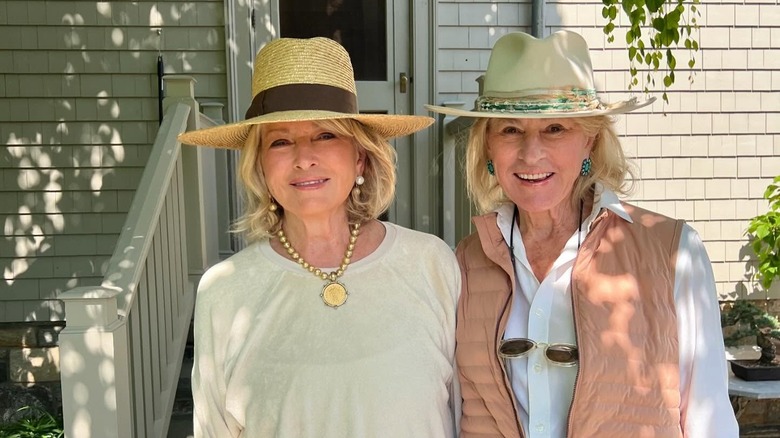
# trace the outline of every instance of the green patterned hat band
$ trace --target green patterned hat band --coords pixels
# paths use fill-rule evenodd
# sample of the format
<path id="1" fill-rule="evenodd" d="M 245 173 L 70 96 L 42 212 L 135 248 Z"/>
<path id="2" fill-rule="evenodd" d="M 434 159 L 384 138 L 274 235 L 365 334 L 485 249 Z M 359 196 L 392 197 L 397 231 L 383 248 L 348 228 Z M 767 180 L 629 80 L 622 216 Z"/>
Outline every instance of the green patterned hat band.
<path id="1" fill-rule="evenodd" d="M 564 90 L 529 90 L 518 95 L 514 95 L 510 98 L 483 96 L 477 99 L 476 110 L 482 112 L 511 113 L 549 113 L 572 112 L 603 109 L 602 105 L 598 98 L 594 89 L 574 89 Z"/>

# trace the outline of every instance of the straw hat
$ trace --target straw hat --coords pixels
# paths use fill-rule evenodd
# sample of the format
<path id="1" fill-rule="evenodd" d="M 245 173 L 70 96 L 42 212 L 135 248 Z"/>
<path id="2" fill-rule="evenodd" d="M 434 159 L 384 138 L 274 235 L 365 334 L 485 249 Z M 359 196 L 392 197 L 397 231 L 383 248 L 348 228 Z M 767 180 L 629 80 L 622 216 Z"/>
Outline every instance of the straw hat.
<path id="1" fill-rule="evenodd" d="M 271 41 L 257 54 L 252 81 L 253 100 L 244 121 L 180 134 L 179 140 L 186 144 L 238 149 L 242 148 L 252 126 L 266 123 L 339 119 L 354 119 L 373 129 L 387 139 L 409 134 L 427 128 L 434 120 L 426 116 L 367 114 L 358 114 L 356 89 L 352 65 L 347 51 L 339 44 L 327 38 L 317 37 L 309 39 L 283 38 Z"/>
<path id="2" fill-rule="evenodd" d="M 542 40 L 521 32 L 509 33 L 498 39 L 492 50 L 484 80 L 484 92 L 476 101 L 474 110 L 466 110 L 430 105 L 425 105 L 430 111 L 456 116 L 502 118 L 549 118 L 594 116 L 625 113 L 651 104 L 655 99 L 639 100 L 635 98 L 610 104 L 600 101 L 596 94 L 592 67 L 587 44 L 579 34 L 569 31 L 559 31 Z"/>

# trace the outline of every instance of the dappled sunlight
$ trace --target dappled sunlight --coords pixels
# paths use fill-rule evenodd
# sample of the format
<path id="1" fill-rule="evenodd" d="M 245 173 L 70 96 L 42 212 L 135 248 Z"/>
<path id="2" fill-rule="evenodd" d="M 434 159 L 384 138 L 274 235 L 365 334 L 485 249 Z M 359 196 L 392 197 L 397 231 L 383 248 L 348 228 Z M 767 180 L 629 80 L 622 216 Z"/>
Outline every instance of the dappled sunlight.
<path id="1" fill-rule="evenodd" d="M 116 28 L 112 30 L 111 36 L 111 40 L 114 45 L 114 46 L 121 47 L 124 42 L 124 38 L 125 38 L 123 29 Z"/>
<path id="2" fill-rule="evenodd" d="M 218 17 L 223 6 L 205 3 L 101 2 L 48 2 L 43 17 L 30 13 L 32 22 L 18 25 L 46 29 L 26 45 L 40 49 L 28 62 L 23 51 L 5 73 L 14 89 L 0 87 L 20 104 L 16 113 L 13 103 L 2 108 L 12 119 L 0 121 L 1 151 L 0 225 L 4 233 L 0 241 L 0 294 L 18 302 L 0 309 L 4 316 L 20 321 L 63 321 L 67 310 L 67 325 L 57 340 L 62 354 L 32 351 L 24 357 L 34 371 L 25 371 L 22 379 L 30 382 L 55 380 L 40 377 L 38 369 L 58 360 L 62 379 L 62 391 L 68 436 L 100 438 L 108 426 L 123 432 L 135 427 L 137 436 L 155 436 L 173 394 L 194 303 L 194 292 L 188 269 L 184 223 L 183 172 L 174 132 L 164 148 L 169 154 L 153 155 L 152 142 L 158 132 L 156 56 L 163 55 L 165 73 L 224 73 L 225 40 Z M 115 260 L 119 234 L 128 227 L 126 220 L 136 191 L 163 196 L 154 215 L 144 210 L 129 244 L 122 244 Z M 150 161 L 171 163 L 164 190 L 157 178 L 153 186 L 138 186 Z M 208 77 L 201 86 L 218 100 L 225 87 L 219 78 Z M 190 108 L 176 110 L 178 127 L 166 132 L 183 131 Z M 135 421 L 152 411 L 151 419 Z M 190 51 L 189 55 L 177 59 L 176 54 Z"/>
<path id="3" fill-rule="evenodd" d="M 0 242 L 0 270 L 3 274 L 2 288 L 11 291 L 29 288 L 28 284 L 20 281 L 51 277 L 54 267 L 65 267 L 65 271 L 57 273 L 59 287 L 49 280 L 50 289 L 40 293 L 53 297 L 59 292 L 79 285 L 83 275 L 101 275 L 102 263 L 92 264 L 80 274 L 68 268 L 69 261 L 59 261 L 75 255 L 94 254 L 97 248 L 87 240 L 84 248 L 75 243 L 101 232 L 100 222 L 84 221 L 94 211 L 117 211 L 116 189 L 117 177 L 115 169 L 127 159 L 127 152 L 119 128 L 106 123 L 96 127 L 88 123 L 61 120 L 52 125 L 51 135 L 41 132 L 6 132 L 4 140 L 7 146 L 0 153 L 0 159 L 6 163 L 4 179 L 5 189 L 16 200 L 5 206 L 2 216 L 3 238 Z M 113 118 L 121 117 L 120 105 L 113 99 L 104 99 L 104 105 L 111 107 L 110 113 Z M 61 99 L 54 102 L 67 111 L 72 110 L 72 100 Z M 25 320 L 37 320 L 37 315 L 25 315 Z M 69 125 L 79 126 L 75 134 Z M 66 146 L 59 145 L 60 141 L 68 142 Z"/>
<path id="4" fill-rule="evenodd" d="M 162 15 L 158 9 L 158 5 L 154 4 L 150 9 L 148 19 L 149 19 L 149 23 L 153 28 L 160 27 L 164 25 L 164 21 Z"/>
<path id="5" fill-rule="evenodd" d="M 62 18 L 62 24 L 74 26 L 84 25 L 85 23 L 83 16 L 80 14 L 76 13 L 74 14 L 64 14 Z"/>

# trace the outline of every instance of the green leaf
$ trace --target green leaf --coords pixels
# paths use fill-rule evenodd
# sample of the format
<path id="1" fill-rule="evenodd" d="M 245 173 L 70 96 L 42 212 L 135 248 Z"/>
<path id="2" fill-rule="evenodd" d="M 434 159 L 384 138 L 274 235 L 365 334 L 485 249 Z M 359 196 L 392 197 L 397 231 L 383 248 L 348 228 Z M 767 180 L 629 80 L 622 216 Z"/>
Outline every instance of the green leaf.
<path id="1" fill-rule="evenodd" d="M 626 33 L 625 35 L 626 43 L 630 45 L 633 41 L 634 40 L 634 36 L 632 31 L 630 28 Z"/>
<path id="2" fill-rule="evenodd" d="M 637 54 L 637 49 L 634 47 L 629 47 L 628 54 L 628 55 L 630 61 L 634 59 L 634 58 Z"/>
<path id="3" fill-rule="evenodd" d="M 658 31 L 661 32 L 665 29 L 665 23 L 664 19 L 660 17 L 657 17 L 653 19 L 652 24 L 653 28 Z"/>
<path id="4" fill-rule="evenodd" d="M 605 6 L 605 7 L 602 8 L 602 17 L 606 19 L 609 15 L 609 8 Z"/>
<path id="5" fill-rule="evenodd" d="M 646 4 L 648 9 L 651 13 L 655 13 L 659 11 L 663 5 L 664 4 L 664 0 L 646 0 Z"/>
<path id="6" fill-rule="evenodd" d="M 688 64 L 689 68 L 693 68 L 695 64 L 695 60 L 693 58 L 689 60 Z"/>
<path id="7" fill-rule="evenodd" d="M 670 87 L 672 84 L 673 83 L 672 78 L 668 75 L 667 74 L 664 78 L 664 86 L 666 87 Z"/>
<path id="8" fill-rule="evenodd" d="M 679 27 L 679 22 L 681 13 L 676 9 L 666 15 L 665 21 L 667 25 L 666 27 L 670 29 L 675 29 Z"/>

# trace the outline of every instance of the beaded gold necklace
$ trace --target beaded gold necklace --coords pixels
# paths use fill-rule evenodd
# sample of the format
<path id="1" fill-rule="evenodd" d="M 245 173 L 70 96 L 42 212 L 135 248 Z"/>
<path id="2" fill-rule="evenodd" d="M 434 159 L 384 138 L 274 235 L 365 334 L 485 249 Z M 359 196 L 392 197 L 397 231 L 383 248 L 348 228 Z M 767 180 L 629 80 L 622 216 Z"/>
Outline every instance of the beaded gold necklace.
<path id="1" fill-rule="evenodd" d="M 290 257 L 302 267 L 312 273 L 326 282 L 320 295 L 325 305 L 335 309 L 344 304 L 349 296 L 345 286 L 336 280 L 341 276 L 350 264 L 354 249 L 359 233 L 360 223 L 355 223 L 350 232 L 349 243 L 345 252 L 342 262 L 337 270 L 328 273 L 306 262 L 293 247 L 281 227 L 277 234 L 280 242 L 286 250 Z"/>

